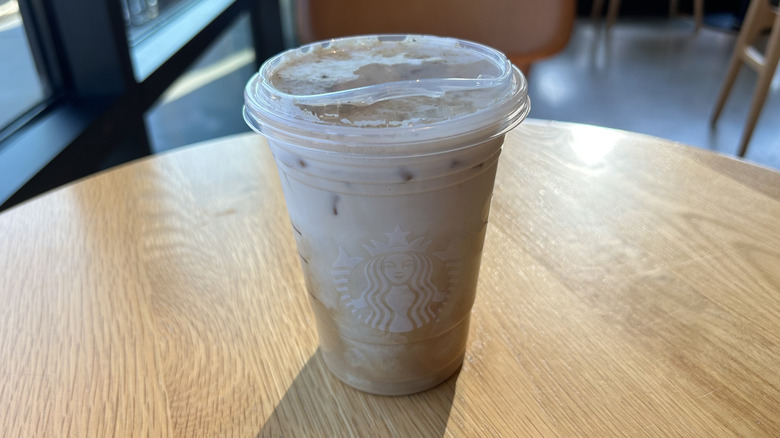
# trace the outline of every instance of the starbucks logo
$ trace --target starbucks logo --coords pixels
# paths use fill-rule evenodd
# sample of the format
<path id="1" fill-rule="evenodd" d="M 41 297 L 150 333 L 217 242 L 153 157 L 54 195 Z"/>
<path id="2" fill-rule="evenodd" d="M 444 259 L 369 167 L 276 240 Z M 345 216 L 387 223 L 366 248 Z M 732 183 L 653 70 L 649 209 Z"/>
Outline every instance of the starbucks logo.
<path id="1" fill-rule="evenodd" d="M 393 232 L 385 233 L 387 240 L 377 241 L 371 240 L 370 245 L 364 245 L 365 253 L 350 255 L 342 247 L 331 272 L 342 302 L 352 313 L 367 325 L 376 329 L 393 333 L 408 332 L 422 327 L 438 319 L 438 315 L 447 303 L 457 280 L 460 265 L 452 243 L 447 250 L 435 251 L 429 250 L 433 242 L 423 235 L 410 240 L 410 234 L 397 226 Z"/>

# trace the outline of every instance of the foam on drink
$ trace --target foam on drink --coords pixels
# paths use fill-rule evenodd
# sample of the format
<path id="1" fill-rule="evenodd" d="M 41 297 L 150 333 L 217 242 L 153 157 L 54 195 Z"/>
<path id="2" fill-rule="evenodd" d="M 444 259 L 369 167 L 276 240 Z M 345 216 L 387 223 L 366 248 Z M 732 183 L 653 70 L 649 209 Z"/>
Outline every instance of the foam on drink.
<path id="1" fill-rule="evenodd" d="M 384 41 L 377 39 L 341 46 L 337 51 L 327 44 L 316 46 L 306 53 L 295 53 L 271 76 L 271 84 L 282 92 L 299 95 L 318 95 L 396 83 L 406 92 L 414 91 L 404 86 L 419 81 L 439 81 L 443 78 L 468 80 L 481 77 L 498 77 L 502 73 L 496 65 L 473 53 L 454 47 L 433 47 L 419 44 L 416 38 L 410 37 L 403 40 Z M 343 97 L 336 103 L 316 105 L 299 104 L 300 109 L 313 115 L 320 121 L 356 126 L 400 126 L 412 123 L 432 123 L 464 116 L 486 106 L 484 101 L 496 97 L 474 89 L 465 91 L 453 90 L 444 97 L 442 89 L 420 90 L 420 95 L 400 96 L 384 95 L 380 101 L 375 103 L 368 102 L 365 95 Z M 380 98 L 374 93 L 371 98 Z"/>

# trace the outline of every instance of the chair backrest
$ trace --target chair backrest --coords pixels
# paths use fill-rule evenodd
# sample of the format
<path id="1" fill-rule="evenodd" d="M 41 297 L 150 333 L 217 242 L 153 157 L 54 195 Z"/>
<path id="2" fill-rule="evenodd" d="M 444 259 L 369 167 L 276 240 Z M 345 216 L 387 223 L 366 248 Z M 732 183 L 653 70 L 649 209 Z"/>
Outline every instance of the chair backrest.
<path id="1" fill-rule="evenodd" d="M 569 40 L 574 22 L 576 5 L 574 0 L 404 0 L 382 1 L 360 0 L 296 0 L 296 16 L 299 40 L 303 43 L 359 34 L 398 33 L 429 34 L 454 37 L 483 43 L 502 51 L 518 66 L 526 67 L 536 60 L 552 55 L 563 49 Z"/>

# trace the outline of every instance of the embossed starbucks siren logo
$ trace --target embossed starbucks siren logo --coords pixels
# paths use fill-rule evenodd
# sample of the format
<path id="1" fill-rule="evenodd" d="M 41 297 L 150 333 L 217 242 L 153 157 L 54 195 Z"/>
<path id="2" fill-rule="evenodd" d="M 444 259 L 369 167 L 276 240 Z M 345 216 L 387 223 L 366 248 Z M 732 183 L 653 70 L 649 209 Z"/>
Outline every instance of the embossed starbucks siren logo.
<path id="1" fill-rule="evenodd" d="M 451 242 L 447 250 L 437 251 L 430 250 L 433 242 L 424 235 L 410 239 L 410 233 L 396 227 L 394 231 L 386 234 L 387 241 L 371 240 L 370 245 L 364 245 L 365 253 L 349 255 L 342 247 L 331 272 L 343 304 L 362 321 L 373 328 L 394 333 L 409 332 L 437 320 L 439 314 L 448 301 L 457 280 L 460 265 Z"/>

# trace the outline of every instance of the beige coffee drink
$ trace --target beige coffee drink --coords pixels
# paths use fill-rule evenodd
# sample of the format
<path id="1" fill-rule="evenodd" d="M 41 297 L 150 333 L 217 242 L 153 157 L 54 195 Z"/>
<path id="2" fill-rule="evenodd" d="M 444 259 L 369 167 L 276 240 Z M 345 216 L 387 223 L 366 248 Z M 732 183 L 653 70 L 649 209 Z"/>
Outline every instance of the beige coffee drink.
<path id="1" fill-rule="evenodd" d="M 495 174 L 504 134 L 522 121 L 529 110 L 525 78 L 500 52 L 471 42 L 428 36 L 382 36 L 344 38 L 310 45 L 281 54 L 267 61 L 246 87 L 245 118 L 252 128 L 266 136 L 276 159 L 306 284 L 317 322 L 323 358 L 331 372 L 347 384 L 365 391 L 389 396 L 423 391 L 445 380 L 460 366 L 465 352 L 471 309 L 474 299 Z"/>

